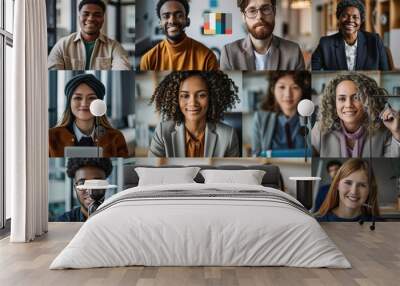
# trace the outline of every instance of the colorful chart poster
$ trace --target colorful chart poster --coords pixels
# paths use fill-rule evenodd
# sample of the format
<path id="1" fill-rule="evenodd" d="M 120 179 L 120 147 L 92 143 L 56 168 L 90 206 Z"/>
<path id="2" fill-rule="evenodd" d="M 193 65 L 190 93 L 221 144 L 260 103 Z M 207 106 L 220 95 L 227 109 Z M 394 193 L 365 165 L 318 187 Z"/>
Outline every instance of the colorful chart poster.
<path id="1" fill-rule="evenodd" d="M 230 13 L 208 13 L 204 14 L 204 34 L 207 35 L 228 34 L 232 34 L 232 14 Z"/>

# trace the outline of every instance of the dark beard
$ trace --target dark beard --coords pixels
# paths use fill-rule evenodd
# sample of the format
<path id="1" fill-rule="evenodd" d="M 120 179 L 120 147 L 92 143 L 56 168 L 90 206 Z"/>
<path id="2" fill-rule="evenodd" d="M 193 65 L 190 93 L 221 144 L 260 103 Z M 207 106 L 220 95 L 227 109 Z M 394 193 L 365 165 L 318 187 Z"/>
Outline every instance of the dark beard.
<path id="1" fill-rule="evenodd" d="M 184 35 L 185 35 L 183 31 L 181 33 L 174 36 L 168 36 L 170 35 L 166 34 L 168 40 L 169 40 L 176 43 L 176 42 L 180 42 L 184 37 Z"/>
<path id="2" fill-rule="evenodd" d="M 179 26 L 180 31 L 179 33 L 172 36 L 167 33 L 167 26 L 163 27 L 163 32 L 166 36 L 168 40 L 175 43 L 180 42 L 185 36 L 184 28 L 181 27 L 183 26 Z"/>
<path id="3" fill-rule="evenodd" d="M 263 40 L 267 39 L 271 36 L 274 29 L 274 27 L 275 23 L 271 23 L 263 22 L 262 23 L 266 28 L 264 32 L 258 31 L 257 33 L 256 29 L 259 25 L 251 27 L 249 27 L 246 23 L 247 28 L 249 32 L 255 39 L 259 40 Z"/>

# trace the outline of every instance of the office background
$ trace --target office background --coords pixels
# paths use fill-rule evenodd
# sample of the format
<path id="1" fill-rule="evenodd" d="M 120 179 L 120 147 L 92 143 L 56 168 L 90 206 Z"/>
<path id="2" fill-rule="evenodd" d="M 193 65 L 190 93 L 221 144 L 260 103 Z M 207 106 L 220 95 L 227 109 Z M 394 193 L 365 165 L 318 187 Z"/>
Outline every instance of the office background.
<path id="1" fill-rule="evenodd" d="M 128 53 L 130 61 L 132 64 L 134 59 L 135 35 L 135 0 L 108 0 L 106 10 L 105 21 L 103 25 L 102 32 L 110 38 L 118 41 Z M 48 40 L 48 54 L 59 39 L 79 30 L 79 12 L 78 10 L 79 0 L 46 0 Z"/>
<path id="2" fill-rule="evenodd" d="M 150 104 L 151 97 L 158 85 L 169 72 L 145 72 L 143 73 L 136 74 L 135 105 L 136 109 L 135 113 L 136 121 L 136 136 L 137 140 L 136 149 L 136 157 L 146 157 L 149 145 L 154 131 L 157 125 L 161 120 L 160 114 L 155 111 L 154 104 Z M 236 107 L 225 114 L 224 118 L 224 122 L 234 127 L 239 138 L 239 142 L 241 147 L 242 133 L 242 113 L 244 109 L 243 103 L 242 82 L 242 72 L 238 71 L 226 72 L 226 73 L 239 89 L 238 94 L 240 102 L 236 104 Z"/>
<path id="3" fill-rule="evenodd" d="M 191 20 L 191 25 L 185 29 L 188 36 L 204 44 L 215 52 L 218 59 L 223 46 L 242 38 L 246 37 L 247 33 L 245 26 L 242 20 L 242 16 L 236 0 L 208 0 L 202 1 L 192 0 L 190 3 L 190 10 L 189 17 Z M 283 0 L 277 2 L 274 34 L 280 37 L 294 41 L 300 45 L 306 60 L 306 64 L 309 63 L 310 53 L 312 49 L 311 20 L 311 1 L 300 1 L 306 3 L 303 5 L 293 5 L 295 1 Z M 141 12 L 136 17 L 136 57 L 135 64 L 139 65 L 141 56 L 152 47 L 165 38 L 159 27 L 159 20 L 156 13 L 156 0 L 136 0 L 136 9 Z M 203 14 L 213 12 L 228 13 L 232 14 L 232 25 L 233 33 L 230 35 L 203 35 L 202 30 L 204 22 Z"/>
<path id="4" fill-rule="evenodd" d="M 378 33 L 383 40 L 384 44 L 387 49 L 389 56 L 393 60 L 389 60 L 395 69 L 399 69 L 400 67 L 400 40 L 400 1 L 396 0 L 386 0 L 382 1 L 372 0 L 364 0 L 366 13 L 365 30 L 371 32 Z M 311 38 L 313 49 L 317 47 L 320 37 L 333 34 L 337 32 L 336 6 L 339 1 L 337 0 L 311 0 L 312 11 L 310 16 L 313 24 Z"/>
<path id="5" fill-rule="evenodd" d="M 376 180 L 378 188 L 378 201 L 381 215 L 387 218 L 400 219 L 400 160 L 393 158 L 373 158 L 369 159 L 365 159 L 372 167 Z M 314 201 L 320 186 L 332 183 L 326 169 L 326 165 L 333 160 L 344 163 L 347 159 L 339 158 L 313 158 L 312 165 L 312 173 L 316 176 L 321 177 L 321 181 L 318 181 L 314 187 Z"/>
<path id="6" fill-rule="evenodd" d="M 136 142 L 135 119 L 135 109 L 134 88 L 135 82 L 134 71 L 86 71 L 86 73 L 92 73 L 105 84 L 106 92 L 104 99 L 107 106 L 107 116 L 110 122 L 113 127 L 120 130 L 124 136 L 128 147 L 129 155 L 134 157 L 134 151 Z M 83 72 L 71 71 L 49 71 L 49 99 L 48 103 L 49 119 L 49 128 L 55 127 L 61 118 L 65 108 L 67 99 L 64 93 L 64 89 L 67 82 L 74 76 Z"/>

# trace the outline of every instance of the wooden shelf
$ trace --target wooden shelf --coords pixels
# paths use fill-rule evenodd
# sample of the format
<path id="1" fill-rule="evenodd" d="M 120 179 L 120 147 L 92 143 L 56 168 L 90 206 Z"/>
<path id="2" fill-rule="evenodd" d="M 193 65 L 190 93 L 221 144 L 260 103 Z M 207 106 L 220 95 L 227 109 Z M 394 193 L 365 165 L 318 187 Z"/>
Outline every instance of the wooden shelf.
<path id="1" fill-rule="evenodd" d="M 366 31 L 378 33 L 384 39 L 385 34 L 392 29 L 400 29 L 400 1 L 396 0 L 383 0 L 379 1 L 369 0 L 364 0 L 366 17 L 365 24 L 365 29 Z M 337 31 L 336 7 L 340 0 L 329 0 L 323 6 L 321 16 L 321 24 L 323 28 L 322 31 L 325 35 L 333 33 Z"/>
<path id="2" fill-rule="evenodd" d="M 390 3 L 390 29 L 400 29 L 400 1 L 396 0 L 391 0 Z"/>

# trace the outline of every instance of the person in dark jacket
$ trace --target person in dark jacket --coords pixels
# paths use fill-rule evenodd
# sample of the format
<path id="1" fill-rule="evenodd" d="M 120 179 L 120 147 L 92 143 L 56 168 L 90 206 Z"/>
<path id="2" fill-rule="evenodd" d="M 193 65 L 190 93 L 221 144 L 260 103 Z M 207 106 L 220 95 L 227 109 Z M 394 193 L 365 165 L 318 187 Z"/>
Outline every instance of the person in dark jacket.
<path id="1" fill-rule="evenodd" d="M 59 216 L 55 221 L 62 222 L 83 222 L 87 220 L 88 216 L 88 209 L 93 200 L 90 196 L 88 190 L 84 189 L 77 189 L 76 186 L 84 184 L 85 180 L 101 179 L 104 180 L 111 174 L 113 166 L 111 160 L 108 158 L 72 158 L 68 160 L 67 167 L 67 175 L 73 180 L 74 184 L 73 184 L 76 195 L 80 205 L 65 213 Z"/>
<path id="2" fill-rule="evenodd" d="M 318 46 L 312 56 L 312 70 L 389 70 L 389 66 L 387 54 L 382 40 L 378 34 L 362 31 L 361 28 L 365 21 L 365 8 L 363 3 L 358 0 L 344 0 L 338 3 L 336 13 L 339 28 L 339 32 L 335 34 L 321 38 Z"/>
<path id="3" fill-rule="evenodd" d="M 315 201 L 314 208 L 314 209 L 319 210 L 321 206 L 325 199 L 330 187 L 331 183 L 323 185 L 319 188 Z M 336 160 L 332 160 L 327 163 L 326 170 L 329 175 L 331 181 L 334 179 L 338 171 L 342 164 L 341 162 Z"/>

